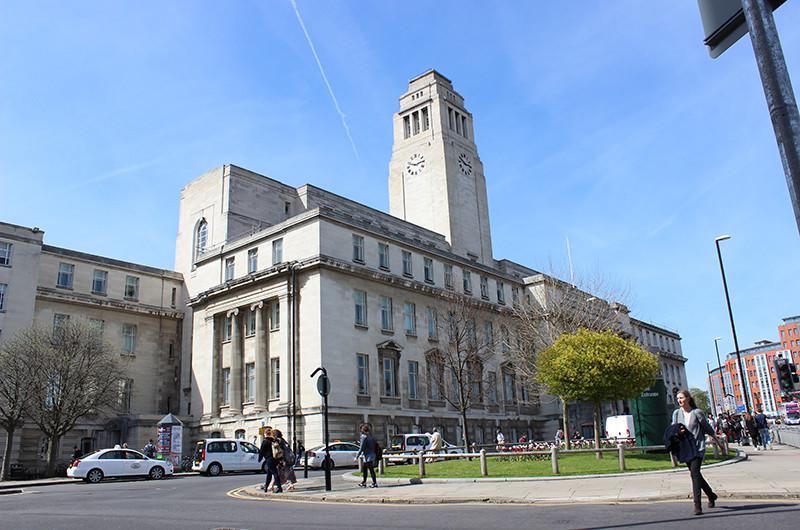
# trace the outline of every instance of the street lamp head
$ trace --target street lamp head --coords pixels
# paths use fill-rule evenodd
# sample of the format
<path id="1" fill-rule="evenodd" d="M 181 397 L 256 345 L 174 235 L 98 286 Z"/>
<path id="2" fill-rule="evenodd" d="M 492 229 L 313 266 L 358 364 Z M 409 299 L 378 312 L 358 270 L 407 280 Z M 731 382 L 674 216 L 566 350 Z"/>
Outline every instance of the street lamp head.
<path id="1" fill-rule="evenodd" d="M 722 337 L 715 337 L 713 340 L 716 342 L 722 340 Z"/>
<path id="2" fill-rule="evenodd" d="M 730 239 L 732 237 L 729 235 L 720 235 L 715 238 L 715 242 L 716 240 L 717 242 Z"/>

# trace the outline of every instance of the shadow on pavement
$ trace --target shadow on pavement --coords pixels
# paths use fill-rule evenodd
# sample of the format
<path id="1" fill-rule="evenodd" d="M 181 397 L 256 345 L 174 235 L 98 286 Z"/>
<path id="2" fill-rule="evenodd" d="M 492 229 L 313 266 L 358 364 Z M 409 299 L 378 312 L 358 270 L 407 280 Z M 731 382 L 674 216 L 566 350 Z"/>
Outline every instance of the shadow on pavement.
<path id="1" fill-rule="evenodd" d="M 745 506 L 729 507 L 724 508 L 730 511 L 726 513 L 718 513 L 706 511 L 703 516 L 698 516 L 690 515 L 685 517 L 637 522 L 613 525 L 608 525 L 593 527 L 580 527 L 575 530 L 596 530 L 618 528 L 629 528 L 657 526 L 670 523 L 687 522 L 699 522 L 711 519 L 718 519 L 723 520 L 726 518 L 742 516 L 762 516 L 766 514 L 762 513 L 745 513 L 751 510 L 762 510 L 767 508 L 782 507 L 785 509 L 769 510 L 768 514 L 796 512 L 800 512 L 800 506 L 796 505 L 789 507 L 787 505 L 774 503 L 770 504 L 754 504 Z M 740 522 L 735 525 L 730 528 L 742 527 Z M 717 510 L 723 507 L 718 507 L 713 510 Z"/>

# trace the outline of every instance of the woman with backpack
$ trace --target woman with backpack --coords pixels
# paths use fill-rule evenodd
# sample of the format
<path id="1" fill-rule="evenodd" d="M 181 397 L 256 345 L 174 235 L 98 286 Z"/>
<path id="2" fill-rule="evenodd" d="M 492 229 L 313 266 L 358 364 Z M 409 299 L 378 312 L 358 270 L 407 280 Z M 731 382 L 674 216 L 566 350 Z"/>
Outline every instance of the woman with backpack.
<path id="1" fill-rule="evenodd" d="M 363 479 L 359 486 L 366 487 L 367 476 L 368 470 L 371 476 L 372 482 L 370 487 L 374 488 L 378 487 L 376 479 L 375 468 L 375 464 L 377 460 L 378 446 L 377 442 L 370 432 L 369 426 L 365 424 L 361 427 L 360 447 L 356 457 L 356 461 L 363 456 L 363 465 L 362 469 L 363 475 Z"/>
<path id="2" fill-rule="evenodd" d="M 274 429 L 273 436 L 279 447 L 280 459 L 276 455 L 276 460 L 278 471 L 278 479 L 281 485 L 287 485 L 287 491 L 293 491 L 297 480 L 294 470 L 295 457 L 290 448 L 288 442 L 284 439 L 280 430 Z M 272 453 L 275 453 L 274 448 Z"/>

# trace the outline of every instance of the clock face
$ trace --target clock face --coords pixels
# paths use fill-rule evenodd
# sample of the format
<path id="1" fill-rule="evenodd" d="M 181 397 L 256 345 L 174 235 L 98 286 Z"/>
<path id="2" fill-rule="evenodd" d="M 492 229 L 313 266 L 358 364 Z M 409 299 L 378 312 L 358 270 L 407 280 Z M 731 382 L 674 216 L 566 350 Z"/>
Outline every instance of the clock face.
<path id="1" fill-rule="evenodd" d="M 412 155 L 409 159 L 406 164 L 406 171 L 411 175 L 416 175 L 420 173 L 424 170 L 425 166 L 425 160 L 422 154 L 417 153 Z"/>
<path id="2" fill-rule="evenodd" d="M 472 163 L 471 159 L 468 154 L 464 153 L 460 153 L 458 157 L 458 162 L 459 168 L 463 174 L 468 175 L 472 174 Z"/>

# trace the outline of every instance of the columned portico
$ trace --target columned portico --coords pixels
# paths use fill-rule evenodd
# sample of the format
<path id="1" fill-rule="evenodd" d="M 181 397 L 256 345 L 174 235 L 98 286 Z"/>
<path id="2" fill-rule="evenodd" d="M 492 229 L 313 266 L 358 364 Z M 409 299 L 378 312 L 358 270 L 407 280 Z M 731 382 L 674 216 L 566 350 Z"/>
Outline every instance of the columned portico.
<path id="1" fill-rule="evenodd" d="M 240 414 L 242 411 L 242 367 L 243 360 L 242 349 L 242 329 L 241 331 L 242 320 L 239 315 L 240 312 L 238 308 L 227 312 L 226 316 L 231 320 L 231 355 L 230 378 L 229 414 Z"/>

